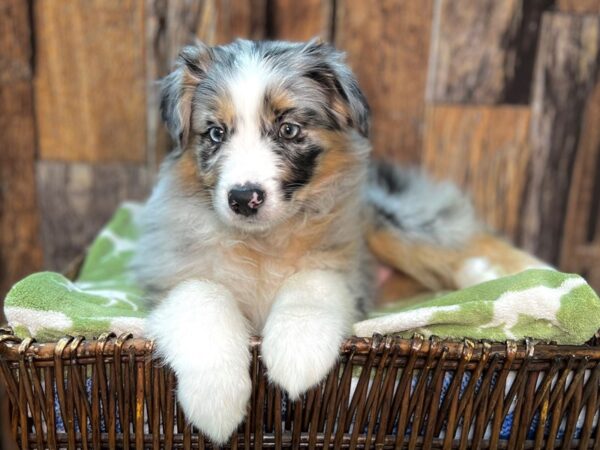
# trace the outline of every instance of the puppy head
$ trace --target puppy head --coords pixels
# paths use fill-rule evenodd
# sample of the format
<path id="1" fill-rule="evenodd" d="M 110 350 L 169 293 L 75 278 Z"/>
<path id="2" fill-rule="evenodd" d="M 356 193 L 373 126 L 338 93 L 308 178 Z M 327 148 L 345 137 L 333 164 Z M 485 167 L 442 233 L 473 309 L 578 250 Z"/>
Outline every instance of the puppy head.
<path id="1" fill-rule="evenodd" d="M 185 171 L 201 189 L 211 206 L 225 225 L 248 230 L 264 230 L 288 220 L 300 211 L 318 206 L 324 197 L 335 195 L 365 166 L 369 148 L 367 138 L 369 126 L 368 106 L 351 72 L 343 62 L 343 55 L 328 45 L 318 42 L 302 43 L 237 41 L 229 45 L 209 48 L 201 45 L 185 47 L 179 56 L 175 70 L 163 80 L 161 106 L 163 118 L 179 147 L 175 157 L 187 154 L 193 160 L 194 171 Z"/>

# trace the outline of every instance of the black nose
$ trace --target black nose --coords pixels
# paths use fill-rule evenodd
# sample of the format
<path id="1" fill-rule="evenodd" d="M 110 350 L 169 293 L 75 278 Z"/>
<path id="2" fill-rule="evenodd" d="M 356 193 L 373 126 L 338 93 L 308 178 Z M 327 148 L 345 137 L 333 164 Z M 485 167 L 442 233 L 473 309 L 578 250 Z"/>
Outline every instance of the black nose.
<path id="1" fill-rule="evenodd" d="M 228 192 L 228 200 L 230 208 L 237 214 L 240 214 L 244 216 L 249 216 L 255 214 L 264 202 L 265 195 L 263 190 L 254 185 L 243 185 L 245 186 L 235 187 Z"/>

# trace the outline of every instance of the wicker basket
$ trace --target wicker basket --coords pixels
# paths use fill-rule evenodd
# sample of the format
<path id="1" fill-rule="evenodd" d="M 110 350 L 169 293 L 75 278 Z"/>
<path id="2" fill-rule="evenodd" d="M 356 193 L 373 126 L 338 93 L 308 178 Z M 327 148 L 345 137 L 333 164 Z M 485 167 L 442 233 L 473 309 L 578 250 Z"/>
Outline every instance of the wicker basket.
<path id="1" fill-rule="evenodd" d="M 426 340 L 417 336 L 411 340 L 375 336 L 371 339 L 349 338 L 342 348 L 339 363 L 323 383 L 296 402 L 290 403 L 279 389 L 268 382 L 261 362 L 258 339 L 251 343 L 253 391 L 247 420 L 230 442 L 231 448 L 511 448 L 599 448 L 600 442 L 594 427 L 599 408 L 600 364 L 600 347 L 596 341 L 584 346 L 565 346 L 506 343 L 500 344 L 443 341 L 433 338 Z M 211 448 L 209 441 L 187 424 L 174 399 L 175 378 L 171 372 L 152 361 L 152 342 L 127 336 L 105 335 L 93 340 L 66 337 L 55 343 L 38 344 L 29 339 L 20 341 L 5 330 L 0 336 L 0 377 L 8 393 L 10 430 L 22 448 Z M 503 424 L 507 415 L 512 415 L 512 432 L 503 437 Z"/>

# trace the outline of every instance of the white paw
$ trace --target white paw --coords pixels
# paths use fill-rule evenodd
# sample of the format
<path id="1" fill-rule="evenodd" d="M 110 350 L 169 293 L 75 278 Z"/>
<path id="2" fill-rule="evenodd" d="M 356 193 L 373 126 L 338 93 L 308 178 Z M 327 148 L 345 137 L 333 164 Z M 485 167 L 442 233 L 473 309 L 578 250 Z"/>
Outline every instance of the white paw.
<path id="1" fill-rule="evenodd" d="M 244 418 L 252 387 L 249 371 L 250 355 L 248 350 L 249 336 L 248 326 L 229 291 L 219 284 L 202 281 L 186 281 L 174 288 L 168 295 L 152 312 L 148 318 L 146 327 L 149 337 L 155 340 L 157 354 L 173 369 L 178 379 L 177 398 L 188 420 L 218 445 L 226 442 Z"/>
<path id="2" fill-rule="evenodd" d="M 242 422 L 247 412 L 247 405 L 250 398 L 252 388 L 248 368 L 244 366 L 233 371 L 230 365 L 225 371 L 213 366 L 212 371 L 205 371 L 201 373 L 191 370 L 178 374 L 178 382 L 177 395 L 179 403 L 189 421 L 197 427 L 216 444 L 222 445 L 228 440 Z"/>
<path id="3" fill-rule="evenodd" d="M 323 330 L 315 330 L 308 325 L 303 331 L 317 333 L 309 337 L 302 332 L 298 333 L 285 331 L 277 332 L 271 331 L 265 334 L 262 346 L 262 355 L 266 366 L 269 379 L 284 389 L 292 399 L 296 399 L 302 394 L 322 381 L 336 363 L 339 353 L 339 349 L 343 338 L 336 333 Z"/>
<path id="4" fill-rule="evenodd" d="M 262 356 L 266 366 L 269 379 L 283 388 L 294 399 L 321 382 L 334 366 L 338 358 L 340 346 L 348 332 L 354 312 L 349 293 L 340 275 L 323 272 L 310 272 L 291 278 L 280 292 L 263 330 Z"/>

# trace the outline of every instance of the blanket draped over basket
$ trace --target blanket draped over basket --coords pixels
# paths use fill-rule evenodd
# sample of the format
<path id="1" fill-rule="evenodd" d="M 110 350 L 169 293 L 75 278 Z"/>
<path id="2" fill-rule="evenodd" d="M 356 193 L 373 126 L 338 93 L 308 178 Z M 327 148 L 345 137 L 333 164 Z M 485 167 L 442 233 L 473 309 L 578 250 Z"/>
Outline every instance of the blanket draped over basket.
<path id="1" fill-rule="evenodd" d="M 416 333 L 455 338 L 487 339 L 497 341 L 529 338 L 566 344 L 579 344 L 588 341 L 600 327 L 600 299 L 582 277 L 552 270 L 532 269 L 516 275 L 504 277 L 454 292 L 431 296 L 427 301 L 411 302 L 402 301 L 371 311 L 367 319 L 354 325 L 354 335 L 369 336 L 376 332 L 382 334 L 396 333 L 407 338 Z M 143 336 L 143 326 L 147 308 L 128 266 L 135 247 L 138 234 L 136 223 L 141 204 L 125 203 L 117 211 L 110 222 L 101 231 L 91 246 L 76 281 L 72 281 L 58 273 L 44 272 L 31 275 L 15 285 L 6 298 L 6 314 L 16 334 L 21 337 L 32 336 L 39 340 L 55 340 L 66 334 L 74 335 L 97 336 L 108 331 L 118 334 L 128 332 L 136 336 Z"/>

